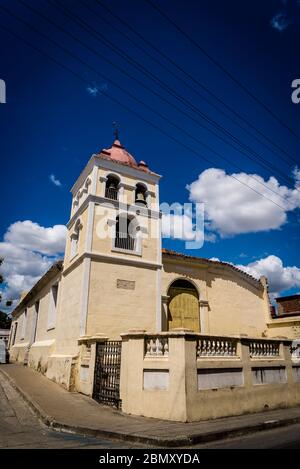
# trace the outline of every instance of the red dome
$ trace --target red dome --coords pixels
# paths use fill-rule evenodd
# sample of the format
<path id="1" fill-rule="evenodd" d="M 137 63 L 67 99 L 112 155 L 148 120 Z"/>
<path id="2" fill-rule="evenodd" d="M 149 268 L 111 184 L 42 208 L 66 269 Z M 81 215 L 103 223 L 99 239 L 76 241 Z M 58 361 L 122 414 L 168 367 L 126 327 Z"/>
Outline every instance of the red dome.
<path id="1" fill-rule="evenodd" d="M 102 150 L 101 154 L 102 153 L 108 156 L 110 160 L 111 159 L 118 162 L 132 166 L 137 167 L 137 164 L 134 158 L 121 144 L 119 140 L 115 140 L 111 148 Z"/>

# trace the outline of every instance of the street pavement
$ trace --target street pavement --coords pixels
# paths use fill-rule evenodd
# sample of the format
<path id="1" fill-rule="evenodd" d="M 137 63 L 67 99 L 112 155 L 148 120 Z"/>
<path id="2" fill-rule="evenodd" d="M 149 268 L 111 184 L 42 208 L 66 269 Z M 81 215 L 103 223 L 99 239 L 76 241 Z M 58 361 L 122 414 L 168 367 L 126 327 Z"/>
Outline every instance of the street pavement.
<path id="1" fill-rule="evenodd" d="M 24 401 L 4 377 L 0 373 L 0 448 L 47 448 L 51 449 L 60 448 L 93 448 L 102 449 L 125 448 L 135 448 L 138 446 L 129 443 L 125 443 L 118 441 L 106 440 L 67 433 L 63 433 L 52 430 L 42 424 Z"/>
<path id="2" fill-rule="evenodd" d="M 15 389 L 4 375 L 0 372 L 0 448 L 45 448 L 54 449 L 67 448 L 74 449 L 78 448 L 83 449 L 122 449 L 151 448 L 151 446 L 142 445 L 141 443 L 133 443 L 129 441 L 125 441 L 86 436 L 71 433 L 59 432 L 51 429 L 42 423 Z M 300 449 L 300 422 L 289 426 L 253 433 L 243 436 L 214 441 L 209 443 L 199 444 L 187 447 L 192 449 Z M 176 452 L 178 449 L 170 447 L 169 452 Z"/>
<path id="3" fill-rule="evenodd" d="M 193 449 L 199 448 L 204 449 L 258 449 L 300 449 L 300 424 L 296 424 L 294 425 L 290 425 L 286 427 L 264 431 L 262 431 L 236 438 L 231 438 L 200 445 L 193 446 Z"/>

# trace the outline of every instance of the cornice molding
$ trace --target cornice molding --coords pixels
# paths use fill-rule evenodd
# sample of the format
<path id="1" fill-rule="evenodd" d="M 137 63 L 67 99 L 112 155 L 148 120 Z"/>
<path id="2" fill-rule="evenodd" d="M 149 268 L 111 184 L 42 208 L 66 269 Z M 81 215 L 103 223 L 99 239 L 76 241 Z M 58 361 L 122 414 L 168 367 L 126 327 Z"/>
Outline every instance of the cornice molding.
<path id="1" fill-rule="evenodd" d="M 97 154 L 93 154 L 72 187 L 71 192 L 74 196 L 77 192 L 84 182 L 84 181 L 90 173 L 94 166 L 104 169 L 111 170 L 115 172 L 126 176 L 127 175 L 131 176 L 137 179 L 137 180 L 149 182 L 155 184 L 157 184 L 161 176 L 155 173 L 148 173 L 132 167 L 120 164 L 112 160 L 108 160 L 100 158 Z"/>
<path id="2" fill-rule="evenodd" d="M 109 263 L 123 265 L 132 265 L 137 267 L 153 269 L 154 270 L 159 270 L 163 268 L 162 264 L 158 264 L 154 262 L 142 260 L 142 259 L 134 257 L 129 257 L 132 254 L 128 254 L 128 257 L 124 257 L 115 256 L 111 255 L 94 252 L 85 252 L 80 255 L 76 260 L 63 271 L 63 276 L 65 276 L 81 263 L 85 258 L 89 258 L 93 260 Z"/>
<path id="3" fill-rule="evenodd" d="M 72 216 L 66 226 L 69 230 L 76 220 L 83 212 L 86 209 L 90 202 L 108 207 L 108 208 L 114 206 L 114 208 L 123 211 L 127 212 L 130 214 L 135 214 L 140 216 L 144 216 L 150 218 L 158 219 L 162 216 L 161 212 L 154 210 L 149 209 L 138 205 L 133 204 L 129 205 L 119 201 L 108 199 L 102 196 L 98 196 L 89 194 L 77 210 Z"/>

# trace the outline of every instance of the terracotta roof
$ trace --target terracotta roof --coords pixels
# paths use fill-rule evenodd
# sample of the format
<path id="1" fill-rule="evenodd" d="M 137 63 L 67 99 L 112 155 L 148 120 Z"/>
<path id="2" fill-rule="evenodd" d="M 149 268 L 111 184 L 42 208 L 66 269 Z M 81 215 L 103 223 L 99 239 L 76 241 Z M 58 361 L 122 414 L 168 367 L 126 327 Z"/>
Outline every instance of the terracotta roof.
<path id="1" fill-rule="evenodd" d="M 147 164 L 143 161 L 140 161 L 138 164 L 132 154 L 129 153 L 117 138 L 113 143 L 111 147 L 107 149 L 102 149 L 97 155 L 98 157 L 109 160 L 112 160 L 120 164 L 132 167 L 139 170 L 146 172 L 151 173 L 150 169 L 149 169 Z"/>
<path id="2" fill-rule="evenodd" d="M 60 260 L 56 262 L 55 262 L 48 270 L 38 281 L 27 293 L 21 300 L 11 314 L 12 314 L 12 316 L 16 315 L 25 305 L 26 304 L 44 287 L 48 280 L 49 280 L 54 277 L 57 273 L 62 271 L 63 269 L 63 262 L 64 261 Z"/>
<path id="3" fill-rule="evenodd" d="M 212 265 L 218 265 L 225 266 L 232 270 L 237 272 L 249 280 L 254 281 L 258 286 L 262 286 L 262 284 L 259 280 L 242 270 L 232 264 L 231 264 L 227 262 L 218 261 L 205 258 L 188 255 L 174 251 L 165 249 L 162 249 L 162 254 L 166 256 L 177 258 L 180 258 L 188 260 L 195 261 Z"/>

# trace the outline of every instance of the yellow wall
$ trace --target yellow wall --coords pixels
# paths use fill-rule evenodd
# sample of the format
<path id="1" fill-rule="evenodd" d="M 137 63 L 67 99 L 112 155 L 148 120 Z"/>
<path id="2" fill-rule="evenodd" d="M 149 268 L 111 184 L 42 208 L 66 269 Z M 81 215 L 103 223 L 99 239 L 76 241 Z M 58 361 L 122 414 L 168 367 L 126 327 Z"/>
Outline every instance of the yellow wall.
<path id="1" fill-rule="evenodd" d="M 59 312 L 60 289 L 60 281 L 61 275 L 59 272 L 27 305 L 27 317 L 25 335 L 24 339 L 21 338 L 24 318 L 24 309 L 17 317 L 13 319 L 12 328 L 12 334 L 13 332 L 15 322 L 18 322 L 17 334 L 14 346 L 11 344 L 10 353 L 12 361 L 18 361 L 22 362 L 24 359 L 26 350 L 31 343 L 33 336 L 33 331 L 35 320 L 35 302 L 39 299 L 39 310 L 37 324 L 35 341 L 31 346 L 31 353 L 32 357 L 29 361 L 30 365 L 36 368 L 41 367 L 41 363 L 43 363 L 43 371 L 45 371 L 45 366 L 49 353 L 50 347 L 52 351 L 55 342 L 56 332 L 56 328 L 48 329 L 48 317 L 51 288 L 53 284 L 59 283 L 56 317 L 56 324 L 57 324 Z"/>
<path id="2" fill-rule="evenodd" d="M 156 297 L 155 293 L 156 279 L 156 271 L 138 267 L 99 262 L 92 260 L 91 268 L 87 329 L 87 335 L 94 335 L 98 333 L 102 333 L 112 338 L 118 338 L 121 333 L 133 328 L 140 328 L 154 331 L 156 320 Z M 135 282 L 135 289 L 131 290 L 122 288 L 117 288 L 117 279 Z"/>
<path id="3" fill-rule="evenodd" d="M 250 336 L 261 336 L 266 329 L 266 325 L 264 315 L 264 306 L 263 291 L 240 277 L 239 275 L 235 275 L 221 269 L 218 271 L 208 271 L 208 298 L 210 311 L 209 316 L 210 334 L 246 334 Z"/>
<path id="4" fill-rule="evenodd" d="M 77 340 L 79 336 L 79 327 L 81 308 L 81 303 L 83 280 L 83 262 L 70 271 L 67 275 L 62 277 L 61 287 L 60 308 L 60 312 L 57 324 L 57 331 L 56 336 L 57 342 L 56 353 L 62 354 L 76 354 L 78 351 Z"/>
<path id="5" fill-rule="evenodd" d="M 282 337 L 294 339 L 300 339 L 300 317 L 295 317 L 293 318 L 282 318 L 274 319 L 268 322 L 268 337 Z"/>
<path id="6" fill-rule="evenodd" d="M 85 248 L 85 243 L 87 232 L 88 206 L 78 217 L 70 229 L 68 230 L 67 235 L 65 255 L 64 262 L 64 267 L 66 268 L 75 261 L 76 261 L 79 256 L 84 252 Z M 77 254 L 71 258 L 70 256 L 71 248 L 71 237 L 70 237 L 73 232 L 75 224 L 78 218 L 80 219 L 82 226 L 80 230 L 79 236 L 79 240 Z"/>
<path id="7" fill-rule="evenodd" d="M 172 262 L 163 256 L 162 295 L 168 295 L 168 288 L 173 281 L 179 278 L 185 278 L 192 281 L 198 290 L 199 294 L 199 300 L 208 301 L 208 308 L 200 309 L 200 314 L 205 314 L 205 330 L 200 332 L 214 334 L 246 334 L 250 336 L 261 336 L 266 329 L 265 312 L 265 302 L 262 289 L 254 286 L 240 275 L 230 271 L 228 267 L 212 267 L 206 264 L 196 263 L 184 263 L 180 260 L 177 262 Z"/>

